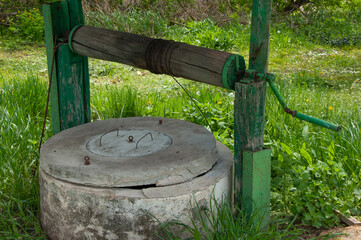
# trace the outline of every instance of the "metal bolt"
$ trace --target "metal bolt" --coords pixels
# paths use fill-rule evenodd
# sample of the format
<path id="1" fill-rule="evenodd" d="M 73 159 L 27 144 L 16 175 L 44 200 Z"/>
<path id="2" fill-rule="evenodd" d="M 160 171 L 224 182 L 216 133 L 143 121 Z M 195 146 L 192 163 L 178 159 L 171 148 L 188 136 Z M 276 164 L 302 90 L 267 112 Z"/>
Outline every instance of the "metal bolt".
<path id="1" fill-rule="evenodd" d="M 90 165 L 90 158 L 87 156 L 85 156 L 84 159 L 85 160 L 84 165 Z"/>
<path id="2" fill-rule="evenodd" d="M 133 142 L 133 138 L 134 140 L 133 136 L 130 135 L 128 138 L 129 143 L 130 142 Z"/>

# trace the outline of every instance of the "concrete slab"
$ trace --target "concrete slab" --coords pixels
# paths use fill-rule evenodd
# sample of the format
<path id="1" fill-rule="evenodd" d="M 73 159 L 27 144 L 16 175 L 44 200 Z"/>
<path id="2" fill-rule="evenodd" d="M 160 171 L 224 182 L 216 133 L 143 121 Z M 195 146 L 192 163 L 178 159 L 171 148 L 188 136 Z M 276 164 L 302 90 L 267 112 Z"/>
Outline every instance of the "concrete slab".
<path id="1" fill-rule="evenodd" d="M 55 178 L 66 181 L 83 185 L 102 187 L 127 187 L 147 185 L 154 185 L 165 186 L 191 180 L 197 176 L 210 170 L 219 158 L 216 142 L 212 134 L 206 129 L 201 126 L 182 120 L 148 117 L 136 117 L 132 118 L 113 119 L 89 123 L 65 130 L 50 138 L 42 147 L 40 155 L 40 166 L 46 173 Z M 151 133 L 155 140 L 151 141 L 146 133 Z M 138 141 L 138 149 L 135 148 Z M 96 144 L 101 147 L 95 148 Z"/>

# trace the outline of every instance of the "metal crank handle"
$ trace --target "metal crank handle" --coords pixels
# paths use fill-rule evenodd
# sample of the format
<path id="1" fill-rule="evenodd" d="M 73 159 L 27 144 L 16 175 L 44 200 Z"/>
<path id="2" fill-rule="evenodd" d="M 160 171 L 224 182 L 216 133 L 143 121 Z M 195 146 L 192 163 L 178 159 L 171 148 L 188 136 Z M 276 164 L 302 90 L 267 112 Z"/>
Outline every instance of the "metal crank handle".
<path id="1" fill-rule="evenodd" d="M 297 118 L 308 122 L 319 126 L 339 132 L 341 130 L 342 126 L 340 125 L 336 125 L 326 121 L 313 117 L 307 115 L 302 113 L 300 113 L 295 110 L 294 111 L 287 107 L 287 106 L 282 97 L 278 91 L 275 85 L 273 80 L 276 78 L 275 75 L 271 74 L 262 74 L 258 73 L 257 76 L 262 79 L 265 79 L 268 83 L 272 90 L 272 91 L 287 114 L 289 114 Z"/>

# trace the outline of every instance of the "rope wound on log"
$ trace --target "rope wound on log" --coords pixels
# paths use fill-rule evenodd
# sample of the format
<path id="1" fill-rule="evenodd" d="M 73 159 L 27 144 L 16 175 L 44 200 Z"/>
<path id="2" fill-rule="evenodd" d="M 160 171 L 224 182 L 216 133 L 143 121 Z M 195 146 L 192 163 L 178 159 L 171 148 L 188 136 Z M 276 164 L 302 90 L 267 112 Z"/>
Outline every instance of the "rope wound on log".
<path id="1" fill-rule="evenodd" d="M 148 45 L 145 54 L 145 59 L 146 65 L 149 71 L 156 74 L 161 74 L 174 75 L 170 66 L 171 58 L 173 51 L 177 48 L 179 48 L 182 43 L 177 42 L 170 40 L 157 39 L 153 39 Z"/>
<path id="2" fill-rule="evenodd" d="M 155 39 L 135 34 L 110 30 L 88 26 L 77 26 L 70 32 L 69 43 L 73 52 L 80 55 L 125 64 L 150 71 L 157 74 L 167 74 L 175 77 L 179 77 L 233 90 L 236 82 L 243 78 L 245 70 L 245 62 L 242 56 L 220 51 L 173 41 L 171 40 Z"/>

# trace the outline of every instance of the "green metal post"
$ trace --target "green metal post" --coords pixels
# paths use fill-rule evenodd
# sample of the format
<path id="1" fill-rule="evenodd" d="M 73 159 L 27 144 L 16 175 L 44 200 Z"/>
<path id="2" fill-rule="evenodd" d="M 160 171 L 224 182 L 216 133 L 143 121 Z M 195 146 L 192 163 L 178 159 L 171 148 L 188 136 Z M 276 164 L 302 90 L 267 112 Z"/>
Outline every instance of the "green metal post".
<path id="1" fill-rule="evenodd" d="M 264 79 L 255 78 L 253 81 L 243 81 L 235 83 L 235 103 L 234 107 L 235 119 L 235 178 L 236 204 L 242 209 L 246 215 L 257 214 L 257 219 L 262 220 L 263 227 L 268 222 L 270 214 L 270 192 L 271 170 L 271 158 L 270 150 L 263 148 L 263 139 L 265 123 L 266 83 Z M 268 57 L 270 33 L 270 24 L 272 8 L 272 0 L 253 0 L 253 6 L 251 36 L 249 64 L 249 69 L 261 73 L 266 73 L 268 69 Z"/>
<path id="2" fill-rule="evenodd" d="M 49 78 L 54 54 L 55 53 L 55 61 L 53 69 L 53 73 L 51 91 L 51 106 L 53 129 L 54 134 L 71 127 L 90 122 L 90 103 L 88 63 L 87 58 L 76 54 L 70 51 L 68 44 L 66 41 L 70 30 L 76 26 L 84 23 L 84 19 L 81 4 L 81 0 L 67 0 L 43 5 L 43 11 L 45 35 L 45 40 L 47 52 Z M 63 41 L 63 43 L 57 47 L 56 52 L 53 48 Z"/>

